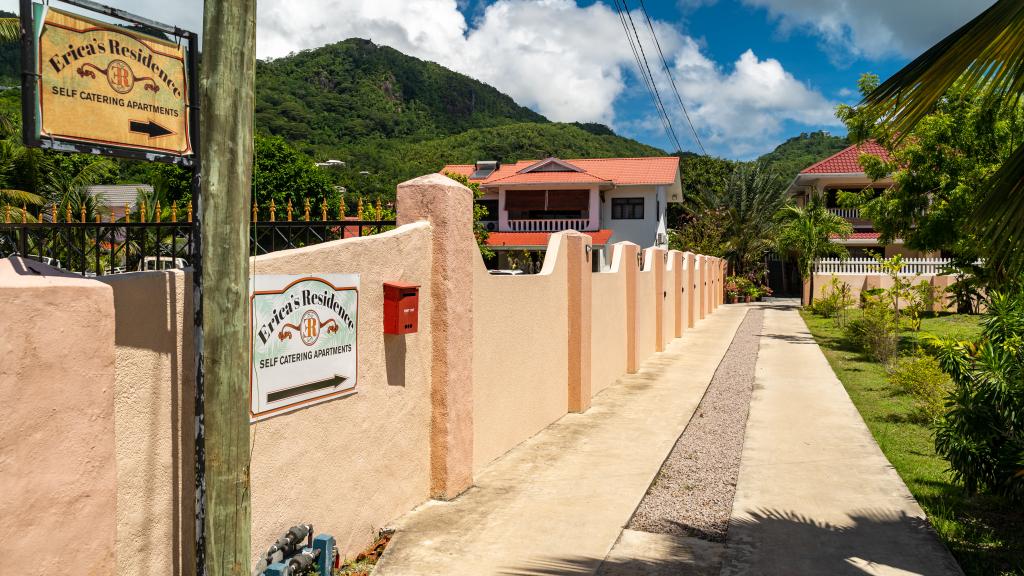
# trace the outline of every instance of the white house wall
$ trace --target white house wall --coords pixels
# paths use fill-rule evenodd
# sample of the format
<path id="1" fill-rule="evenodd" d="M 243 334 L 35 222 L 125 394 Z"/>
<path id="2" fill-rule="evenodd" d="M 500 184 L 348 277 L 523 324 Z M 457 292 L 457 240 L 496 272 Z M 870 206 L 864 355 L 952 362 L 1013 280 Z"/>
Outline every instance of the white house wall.
<path id="1" fill-rule="evenodd" d="M 657 202 L 657 186 L 628 186 L 620 187 L 604 192 L 604 200 L 601 204 L 601 228 L 613 230 L 613 234 L 608 244 L 626 241 L 635 243 L 641 247 L 649 247 L 654 245 L 659 227 L 659 221 L 664 224 L 664 218 L 663 214 L 666 208 L 664 201 Z M 633 220 L 612 220 L 612 198 L 633 198 L 644 197 L 644 218 Z M 659 203 L 661 215 L 655 211 Z"/>

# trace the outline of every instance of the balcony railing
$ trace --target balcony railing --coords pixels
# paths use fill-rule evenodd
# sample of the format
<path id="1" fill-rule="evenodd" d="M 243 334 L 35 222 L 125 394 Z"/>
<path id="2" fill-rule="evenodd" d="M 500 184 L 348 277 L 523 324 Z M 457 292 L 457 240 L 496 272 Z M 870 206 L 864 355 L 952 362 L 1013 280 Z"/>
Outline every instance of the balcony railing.
<path id="1" fill-rule="evenodd" d="M 508 230 L 516 232 L 558 232 L 566 230 L 573 230 L 582 231 L 589 228 L 589 219 L 536 219 L 532 220 L 508 220 Z"/>
<path id="2" fill-rule="evenodd" d="M 828 208 L 828 211 L 833 214 L 837 215 L 843 218 L 853 220 L 860 219 L 859 209 L 855 208 Z"/>

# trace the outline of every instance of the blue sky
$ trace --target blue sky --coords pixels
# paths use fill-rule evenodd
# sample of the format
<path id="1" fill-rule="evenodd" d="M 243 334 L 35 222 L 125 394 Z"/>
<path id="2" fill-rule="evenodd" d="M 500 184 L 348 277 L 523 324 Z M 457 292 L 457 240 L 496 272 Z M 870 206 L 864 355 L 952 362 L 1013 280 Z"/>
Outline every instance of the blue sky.
<path id="1" fill-rule="evenodd" d="M 844 131 L 831 112 L 837 103 L 856 101 L 856 80 L 863 71 L 886 77 L 935 42 L 985 9 L 993 0 L 644 0 L 684 102 L 709 153 L 744 160 L 769 151 L 790 136 L 813 130 Z M 611 0 L 304 0 L 259 0 L 257 6 L 257 51 L 260 58 L 276 57 L 356 36 L 391 46 L 410 55 L 437 62 L 490 84 L 553 120 L 607 123 L 619 133 L 668 150 L 672 150 L 647 92 L 636 73 L 636 65 Z M 108 0 L 109 4 L 191 29 L 201 28 L 202 0 Z M 674 126 L 684 149 L 696 149 L 666 76 L 654 58 L 653 40 L 639 11 L 640 0 L 627 0 Z M 0 0 L 0 8 L 16 11 L 16 0 Z"/>

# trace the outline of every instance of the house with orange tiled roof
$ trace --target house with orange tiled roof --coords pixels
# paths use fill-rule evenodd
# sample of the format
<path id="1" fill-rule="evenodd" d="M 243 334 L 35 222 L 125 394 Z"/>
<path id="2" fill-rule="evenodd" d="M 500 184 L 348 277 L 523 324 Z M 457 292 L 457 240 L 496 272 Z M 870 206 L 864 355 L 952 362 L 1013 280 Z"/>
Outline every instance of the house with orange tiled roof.
<path id="1" fill-rule="evenodd" d="M 854 231 L 847 239 L 834 238 L 833 242 L 846 245 L 851 258 L 868 257 L 871 253 L 889 257 L 899 253 L 907 257 L 929 257 L 934 256 L 905 248 L 902 239 L 895 239 L 887 243 L 882 242 L 871 221 L 861 216 L 859 209 L 838 206 L 839 191 L 868 191 L 872 194 L 880 193 L 894 185 L 891 177 L 873 181 L 865 172 L 860 162 L 861 155 L 870 154 L 888 161 L 889 155 L 886 149 L 872 139 L 862 143 L 852 145 L 829 157 L 803 169 L 790 184 L 788 192 L 798 205 L 805 205 L 813 195 L 823 195 L 828 210 L 846 219 L 852 224 Z"/>
<path id="2" fill-rule="evenodd" d="M 487 209 L 488 215 L 485 225 L 491 233 L 487 243 L 499 254 L 498 267 L 505 267 L 504 253 L 511 251 L 543 251 L 551 234 L 566 230 L 575 230 L 591 235 L 596 256 L 595 267 L 605 263 L 606 246 L 619 241 L 631 241 L 642 247 L 667 246 L 667 203 L 683 201 L 678 158 L 669 156 L 640 158 L 573 159 L 566 160 L 552 157 L 541 160 L 527 160 L 506 164 L 494 161 L 481 161 L 474 164 L 445 166 L 441 172 L 460 173 L 479 185 L 485 196 L 477 201 Z"/>

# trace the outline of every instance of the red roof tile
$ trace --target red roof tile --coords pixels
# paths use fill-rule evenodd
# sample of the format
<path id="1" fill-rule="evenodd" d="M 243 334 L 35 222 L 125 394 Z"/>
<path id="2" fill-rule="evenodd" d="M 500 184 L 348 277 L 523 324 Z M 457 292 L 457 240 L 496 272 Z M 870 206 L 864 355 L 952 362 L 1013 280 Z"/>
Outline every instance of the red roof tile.
<path id="1" fill-rule="evenodd" d="M 863 174 L 864 170 L 859 161 L 860 154 L 870 154 L 878 156 L 884 160 L 889 161 L 888 151 L 872 139 L 857 145 L 852 145 L 841 151 L 802 170 L 800 174 Z"/>
<path id="2" fill-rule="evenodd" d="M 850 240 L 876 240 L 880 238 L 880 232 L 853 232 L 845 239 Z M 839 239 L 840 237 L 834 234 L 832 236 L 833 239 Z"/>
<path id="3" fill-rule="evenodd" d="M 616 185 L 669 185 L 675 182 L 679 165 L 678 157 L 663 157 L 588 159 L 573 159 L 564 161 L 582 170 L 582 172 L 529 172 L 521 175 L 519 172 L 539 162 L 536 160 L 525 160 L 511 164 L 505 164 L 486 178 L 473 181 L 486 185 L 496 184 L 595 183 L 610 182 Z M 450 172 L 470 176 L 475 170 L 475 165 L 446 165 L 441 172 Z"/>
<path id="4" fill-rule="evenodd" d="M 488 237 L 487 242 L 488 246 L 547 246 L 550 237 L 552 233 L 546 232 L 491 232 Z M 597 245 L 606 245 L 612 234 L 612 230 L 601 230 L 594 232 L 582 232 L 592 237 L 592 244 Z"/>

